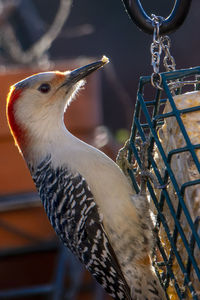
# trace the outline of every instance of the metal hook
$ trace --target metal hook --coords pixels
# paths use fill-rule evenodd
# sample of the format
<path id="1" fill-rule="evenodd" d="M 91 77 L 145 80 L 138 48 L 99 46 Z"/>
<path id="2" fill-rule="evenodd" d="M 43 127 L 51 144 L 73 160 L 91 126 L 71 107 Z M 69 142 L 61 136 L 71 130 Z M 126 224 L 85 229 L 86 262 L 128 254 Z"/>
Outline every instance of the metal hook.
<path id="1" fill-rule="evenodd" d="M 160 30 L 160 35 L 167 34 L 174 31 L 180 27 L 183 23 L 189 11 L 189 10 L 192 0 L 176 0 L 176 1 L 172 10 L 169 16 L 166 18 L 159 17 L 161 21 Z M 147 33 L 152 34 L 154 29 L 153 26 L 153 22 L 152 18 L 149 17 L 144 10 L 140 2 L 140 0 L 122 0 L 126 8 L 126 9 L 132 20 L 141 30 Z"/>

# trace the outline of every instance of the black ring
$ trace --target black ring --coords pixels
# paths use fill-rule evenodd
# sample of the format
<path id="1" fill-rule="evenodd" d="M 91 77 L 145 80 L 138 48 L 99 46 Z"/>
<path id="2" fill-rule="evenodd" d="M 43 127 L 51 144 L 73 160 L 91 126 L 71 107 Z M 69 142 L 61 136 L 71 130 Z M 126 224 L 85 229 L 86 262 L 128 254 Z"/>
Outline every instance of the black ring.
<path id="1" fill-rule="evenodd" d="M 172 10 L 170 14 L 166 19 L 164 18 L 159 18 L 161 19 L 160 34 L 167 34 L 172 32 L 179 28 L 183 23 L 189 11 L 192 0 L 176 0 L 176 1 Z M 152 34 L 154 29 L 153 26 L 153 20 L 147 15 L 142 6 L 140 2 L 140 0 L 122 0 L 126 8 L 126 9 L 132 20 L 141 30 L 147 33 Z"/>

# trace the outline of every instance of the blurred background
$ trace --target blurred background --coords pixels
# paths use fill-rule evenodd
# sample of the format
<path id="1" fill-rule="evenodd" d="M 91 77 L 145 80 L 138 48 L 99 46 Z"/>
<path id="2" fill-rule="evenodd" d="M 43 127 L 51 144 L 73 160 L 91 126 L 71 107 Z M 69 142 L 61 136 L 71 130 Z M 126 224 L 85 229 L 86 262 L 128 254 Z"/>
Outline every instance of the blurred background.
<path id="1" fill-rule="evenodd" d="M 0 299 L 109 299 L 93 281 L 89 275 L 71 255 L 63 249 L 57 240 L 49 224 L 34 188 L 32 181 L 24 163 L 9 133 L 5 113 L 6 96 L 10 85 L 34 73 L 47 70 L 63 70 L 75 68 L 100 58 L 104 54 L 109 57 L 111 63 L 102 70 L 89 77 L 85 88 L 67 112 L 65 119 L 66 125 L 73 134 L 101 149 L 114 159 L 119 148 L 128 137 L 131 125 L 139 76 L 152 74 L 150 48 L 152 37 L 142 32 L 132 23 L 125 10 L 121 0 L 103 0 L 99 1 L 85 0 L 0 0 L 0 139 Z M 172 41 L 171 54 L 175 57 L 177 69 L 198 66 L 200 45 L 199 34 L 199 20 L 200 4 L 199 0 L 193 0 L 187 19 L 178 31 L 170 35 Z M 152 13 L 166 17 L 170 13 L 175 0 L 142 0 L 142 4 L 148 14 Z"/>

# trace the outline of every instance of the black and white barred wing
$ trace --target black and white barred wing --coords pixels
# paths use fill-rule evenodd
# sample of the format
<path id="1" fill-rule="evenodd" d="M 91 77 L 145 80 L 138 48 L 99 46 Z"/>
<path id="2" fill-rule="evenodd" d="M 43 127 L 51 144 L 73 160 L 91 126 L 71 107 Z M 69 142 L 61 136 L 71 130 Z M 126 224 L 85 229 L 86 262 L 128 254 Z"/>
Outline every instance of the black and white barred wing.
<path id="1" fill-rule="evenodd" d="M 61 168 L 53 169 L 51 163 L 51 158 L 47 157 L 38 167 L 37 170 L 30 169 L 37 188 L 47 214 L 54 229 L 62 241 L 80 260 L 96 279 L 113 298 L 119 300 L 131 300 L 130 291 L 121 271 L 117 259 L 103 227 L 101 215 L 88 185 L 84 178 L 78 173 L 73 174 L 66 168 Z"/>

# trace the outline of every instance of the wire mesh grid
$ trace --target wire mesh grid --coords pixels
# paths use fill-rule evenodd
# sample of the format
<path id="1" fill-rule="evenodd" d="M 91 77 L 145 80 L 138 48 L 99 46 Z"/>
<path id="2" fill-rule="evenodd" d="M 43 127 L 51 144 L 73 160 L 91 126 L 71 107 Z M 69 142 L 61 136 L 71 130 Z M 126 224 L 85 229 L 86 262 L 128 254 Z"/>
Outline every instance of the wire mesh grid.
<path id="1" fill-rule="evenodd" d="M 141 156 L 135 140 L 139 138 L 143 141 L 149 140 L 148 157 L 148 167 L 156 177 L 160 185 L 165 187 L 157 191 L 150 181 L 147 179 L 147 193 L 149 196 L 151 207 L 155 215 L 155 228 L 157 232 L 157 245 L 154 256 L 154 265 L 158 276 L 166 291 L 168 299 L 199 299 L 200 295 L 200 238 L 199 234 L 200 230 L 200 218 L 197 214 L 200 205 L 199 192 L 196 207 L 192 204 L 194 200 L 189 192 L 190 187 L 194 190 L 200 189 L 200 163 L 198 157 L 200 154 L 200 143 L 196 144 L 192 142 L 184 125 L 183 116 L 195 112 L 200 113 L 200 105 L 192 105 L 188 108 L 181 109 L 177 107 L 174 97 L 183 93 L 189 90 L 185 83 L 191 83 L 191 77 L 193 83 L 189 89 L 197 90 L 199 86 L 198 78 L 200 73 L 200 67 L 190 69 L 161 73 L 162 79 L 162 89 L 156 89 L 151 87 L 151 76 L 141 77 L 138 90 L 132 128 L 131 132 L 129 158 L 134 155 L 137 165 L 142 168 Z M 166 151 L 166 148 L 160 137 L 162 128 L 168 119 L 169 122 L 175 118 L 176 130 L 183 136 L 185 146 L 177 146 Z M 185 160 L 184 155 L 189 155 L 189 159 L 195 170 L 193 180 L 185 180 L 180 183 L 177 179 L 177 175 L 174 169 L 174 164 L 179 161 L 182 155 Z M 130 171 L 132 182 L 137 194 L 140 190 L 136 174 L 134 171 Z M 177 87 L 173 91 L 169 88 L 173 83 L 177 83 Z M 165 108 L 168 101 L 171 110 L 166 112 Z M 186 202 L 186 194 L 191 196 L 190 203 Z M 196 211 L 192 214 L 189 205 Z M 188 170 L 185 170 L 183 165 L 183 173 L 187 174 Z M 151 98 L 152 92 L 155 96 Z"/>

